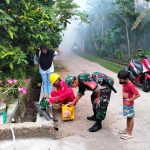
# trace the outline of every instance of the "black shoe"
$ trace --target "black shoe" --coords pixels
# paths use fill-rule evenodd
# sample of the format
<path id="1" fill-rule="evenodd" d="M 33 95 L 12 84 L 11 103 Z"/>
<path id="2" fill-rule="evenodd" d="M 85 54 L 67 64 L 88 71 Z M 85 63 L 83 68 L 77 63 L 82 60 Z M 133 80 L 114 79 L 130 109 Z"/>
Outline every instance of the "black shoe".
<path id="1" fill-rule="evenodd" d="M 90 132 L 95 132 L 101 129 L 102 129 L 101 121 L 100 123 L 98 122 L 97 122 L 90 128 L 89 129 Z"/>
<path id="2" fill-rule="evenodd" d="M 96 121 L 96 119 L 95 115 L 91 116 L 86 118 L 91 121 Z"/>

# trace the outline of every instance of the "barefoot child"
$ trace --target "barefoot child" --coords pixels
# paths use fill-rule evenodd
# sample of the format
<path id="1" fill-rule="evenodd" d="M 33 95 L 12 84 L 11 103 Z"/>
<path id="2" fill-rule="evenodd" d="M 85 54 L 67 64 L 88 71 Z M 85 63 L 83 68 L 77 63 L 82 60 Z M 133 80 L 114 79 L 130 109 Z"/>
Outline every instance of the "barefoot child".
<path id="1" fill-rule="evenodd" d="M 122 89 L 123 99 L 123 115 L 127 117 L 127 123 L 126 128 L 119 132 L 119 133 L 123 135 L 119 138 L 126 140 L 132 138 L 132 132 L 134 125 L 134 100 L 138 98 L 140 95 L 138 91 L 132 82 L 128 79 L 129 77 L 129 72 L 124 70 L 122 70 L 118 73 L 119 83 L 122 84 L 123 90 Z"/>

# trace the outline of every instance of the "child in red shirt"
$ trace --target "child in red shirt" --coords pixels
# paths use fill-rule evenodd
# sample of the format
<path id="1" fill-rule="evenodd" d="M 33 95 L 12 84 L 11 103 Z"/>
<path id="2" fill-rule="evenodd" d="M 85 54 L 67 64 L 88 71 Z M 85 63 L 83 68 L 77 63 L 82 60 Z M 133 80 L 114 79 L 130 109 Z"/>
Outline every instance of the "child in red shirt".
<path id="1" fill-rule="evenodd" d="M 119 132 L 120 134 L 124 134 L 121 136 L 121 140 L 122 139 L 126 140 L 132 138 L 132 132 L 134 125 L 134 100 L 140 96 L 139 92 L 138 91 L 132 82 L 128 79 L 129 77 L 129 72 L 124 70 L 122 70 L 118 73 L 119 83 L 123 85 L 123 92 L 122 90 L 123 96 L 123 115 L 127 117 L 127 123 L 126 128 Z"/>

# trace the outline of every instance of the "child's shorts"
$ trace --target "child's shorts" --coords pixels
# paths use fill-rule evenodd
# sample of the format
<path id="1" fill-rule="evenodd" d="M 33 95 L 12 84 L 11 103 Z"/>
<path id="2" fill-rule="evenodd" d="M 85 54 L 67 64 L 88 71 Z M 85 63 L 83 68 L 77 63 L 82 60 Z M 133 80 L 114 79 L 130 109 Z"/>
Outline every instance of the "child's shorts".
<path id="1" fill-rule="evenodd" d="M 126 116 L 127 118 L 131 118 L 135 116 L 134 110 L 134 106 L 123 106 L 123 116 Z"/>

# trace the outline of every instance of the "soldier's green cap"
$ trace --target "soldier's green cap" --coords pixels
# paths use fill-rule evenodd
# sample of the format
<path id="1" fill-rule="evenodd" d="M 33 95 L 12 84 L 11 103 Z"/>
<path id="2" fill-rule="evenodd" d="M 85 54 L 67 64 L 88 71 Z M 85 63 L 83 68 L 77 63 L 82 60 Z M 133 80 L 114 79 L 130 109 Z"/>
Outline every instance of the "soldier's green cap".
<path id="1" fill-rule="evenodd" d="M 65 81 L 69 88 L 70 86 L 71 88 L 71 84 L 75 81 L 75 76 L 69 75 L 68 75 L 65 80 Z"/>

